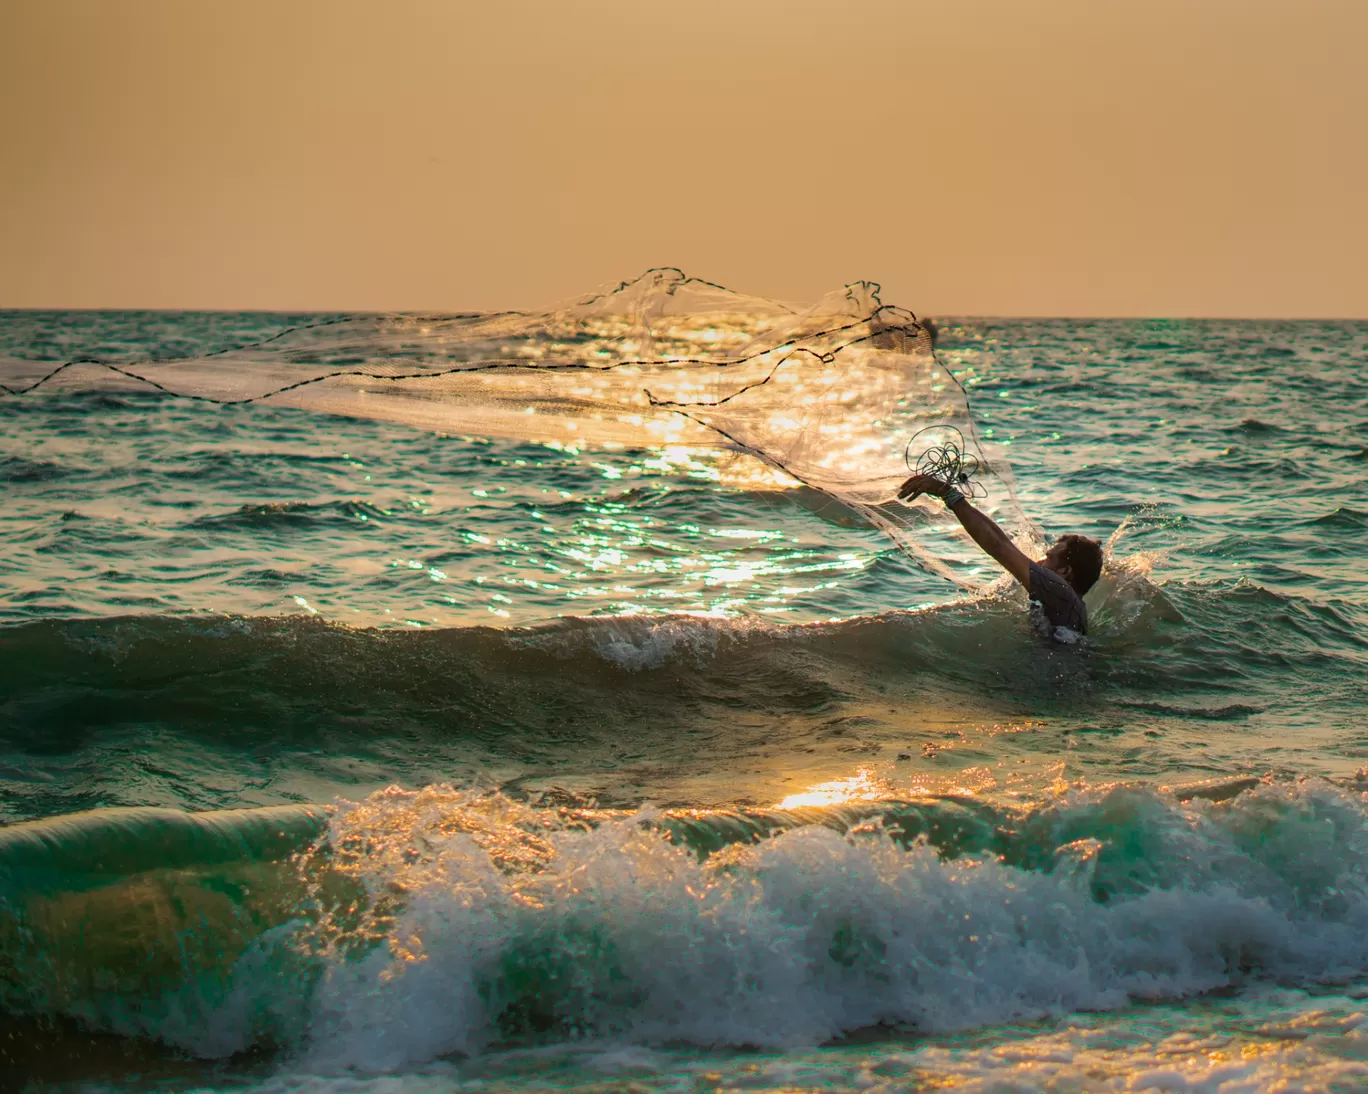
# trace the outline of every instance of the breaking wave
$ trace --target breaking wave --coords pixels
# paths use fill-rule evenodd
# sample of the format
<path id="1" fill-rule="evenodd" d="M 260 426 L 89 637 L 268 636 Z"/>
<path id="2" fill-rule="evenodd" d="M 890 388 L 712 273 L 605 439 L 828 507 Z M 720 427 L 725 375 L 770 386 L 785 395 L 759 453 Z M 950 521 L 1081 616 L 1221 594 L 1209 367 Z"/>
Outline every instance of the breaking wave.
<path id="1" fill-rule="evenodd" d="M 608 1035 L 640 1044 L 799 1046 L 878 1024 L 941 1031 L 1189 995 L 1269 977 L 1352 978 L 1368 973 L 1368 804 L 1363 795 L 1320 782 L 1254 786 L 1249 781 L 1185 796 L 1132 785 L 1063 790 L 1030 807 L 945 797 L 791 810 L 622 812 L 546 807 L 436 786 L 414 793 L 392 789 L 330 811 L 278 810 L 205 819 L 126 810 L 12 827 L 0 839 L 0 992 L 11 1015 L 76 1017 L 92 1028 L 152 1036 L 206 1057 L 270 1044 L 303 1056 L 311 1068 L 383 1071 L 502 1046 Z"/>

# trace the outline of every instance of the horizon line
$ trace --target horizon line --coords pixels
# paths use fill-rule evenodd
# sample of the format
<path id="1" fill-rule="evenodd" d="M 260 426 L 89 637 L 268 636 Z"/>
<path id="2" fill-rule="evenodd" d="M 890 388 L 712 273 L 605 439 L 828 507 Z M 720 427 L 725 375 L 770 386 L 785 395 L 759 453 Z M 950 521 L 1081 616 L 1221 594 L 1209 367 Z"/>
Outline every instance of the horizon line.
<path id="1" fill-rule="evenodd" d="M 476 316 L 516 313 L 535 314 L 555 310 L 548 308 L 464 309 L 413 308 L 409 309 L 303 307 L 257 307 L 130 305 L 0 305 L 0 314 L 29 312 L 50 313 L 142 312 L 192 314 L 335 315 L 377 316 L 381 315 Z M 1042 320 L 1056 321 L 1245 322 L 1368 322 L 1368 313 L 1361 315 L 1308 314 L 1304 315 L 1269 315 L 1117 313 L 1100 314 L 1028 313 L 921 312 L 910 309 L 921 320 L 943 321 Z"/>

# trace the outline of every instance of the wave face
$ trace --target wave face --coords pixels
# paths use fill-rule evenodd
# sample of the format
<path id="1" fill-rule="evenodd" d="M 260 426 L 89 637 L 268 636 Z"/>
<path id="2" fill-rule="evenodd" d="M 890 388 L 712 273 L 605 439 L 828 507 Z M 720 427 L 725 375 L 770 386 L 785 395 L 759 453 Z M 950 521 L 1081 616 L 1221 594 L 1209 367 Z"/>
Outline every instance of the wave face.
<path id="1" fill-rule="evenodd" d="M 556 789 L 605 804 L 767 802 L 859 768 L 890 792 L 1043 777 L 1064 758 L 1092 777 L 1192 778 L 1245 771 L 1349 776 L 1360 764 L 1366 649 L 1353 613 L 1236 584 L 1155 586 L 1136 574 L 1133 580 L 1107 580 L 1094 598 L 1095 626 L 1085 657 L 1035 642 L 1017 593 L 932 609 L 805 625 L 671 616 L 577 619 L 531 628 L 356 630 L 305 617 L 191 620 L 157 617 L 37 622 L 0 631 L 0 702 L 9 717 L 8 810 L 11 820 L 106 806 L 154 805 L 196 809 L 328 800 L 398 780 L 412 786 L 454 779 L 528 795 Z M 1318 680 L 1315 693 L 1288 691 L 1288 675 Z M 1304 721 L 1297 754 L 1287 751 L 1286 725 Z"/>
<path id="2" fill-rule="evenodd" d="M 0 313 L 0 622 L 0 1073 L 63 1089 L 469 1090 L 648 1082 L 663 1088 L 1118 1088 L 1145 1074 L 1160 1086 L 1363 1085 L 1356 1002 L 1363 986 L 1368 597 L 1363 584 L 1368 324 L 942 320 L 933 354 L 928 325 L 859 284 L 807 309 L 747 298 L 666 271 L 535 315 L 419 317 Z M 1029 543 L 1037 527 L 1088 533 L 1108 546 L 1085 644 L 1053 648 L 1030 631 L 1023 599 L 935 509 L 891 505 L 912 429 L 953 422 L 987 463 L 988 503 Z"/>

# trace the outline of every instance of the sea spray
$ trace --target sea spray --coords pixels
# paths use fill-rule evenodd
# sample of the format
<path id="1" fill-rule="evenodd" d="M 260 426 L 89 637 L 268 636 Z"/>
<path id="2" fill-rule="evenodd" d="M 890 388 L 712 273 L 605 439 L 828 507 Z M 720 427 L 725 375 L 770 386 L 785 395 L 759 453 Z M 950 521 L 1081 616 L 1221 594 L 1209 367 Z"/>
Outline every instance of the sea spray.
<path id="1" fill-rule="evenodd" d="M 211 872 L 141 870 L 81 892 L 6 903 L 6 991 L 10 1010 L 77 1016 L 96 1028 L 148 1034 L 206 1056 L 280 1042 L 318 1068 L 398 1069 L 450 1054 L 470 1054 L 512 1044 L 611 1036 L 642 1044 L 797 1046 L 877 1025 L 936 1032 L 1184 996 L 1272 976 L 1324 981 L 1368 973 L 1368 805 L 1361 794 L 1322 783 L 1264 785 L 1226 801 L 1180 800 L 1136 786 L 1071 788 L 1032 807 L 979 807 L 979 828 L 936 822 L 939 810 L 964 818 L 966 805 L 930 800 L 764 814 L 768 827 L 722 816 L 710 840 L 708 813 L 546 808 L 437 786 L 416 792 L 390 790 L 337 810 L 316 849 L 255 869 L 218 863 Z M 38 953 L 64 955 L 88 974 L 75 978 Z M 117 973 L 134 949 L 163 957 Z M 231 915 L 207 911 L 211 892 L 232 905 Z M 63 930 L 79 933 L 81 954 L 64 949 Z M 66 918 L 51 911 L 65 899 L 81 906 Z"/>

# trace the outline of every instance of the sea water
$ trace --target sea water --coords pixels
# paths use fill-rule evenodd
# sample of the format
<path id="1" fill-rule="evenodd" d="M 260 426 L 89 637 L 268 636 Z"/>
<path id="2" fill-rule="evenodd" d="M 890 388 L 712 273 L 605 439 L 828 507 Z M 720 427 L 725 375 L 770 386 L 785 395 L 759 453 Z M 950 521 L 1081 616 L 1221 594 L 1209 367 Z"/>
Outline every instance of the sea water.
<path id="1" fill-rule="evenodd" d="M 818 491 L 738 473 L 727 448 L 496 440 L 257 403 L 227 407 L 151 391 L 54 389 L 0 399 L 0 1090 L 456 1091 L 461 1090 L 1251 1090 L 1368 1089 L 1368 323 L 942 320 L 938 356 L 968 387 L 979 432 L 1011 464 L 1022 508 L 1049 533 L 1084 532 L 1109 545 L 1085 643 L 1061 648 L 1030 630 L 1022 592 L 973 561 L 986 592 L 964 593 Z M 0 356 L 41 366 L 88 355 L 115 362 L 211 352 L 328 317 L 242 314 L 0 312 Z"/>

